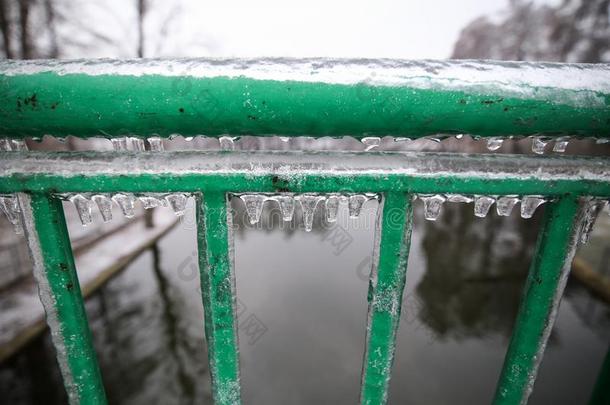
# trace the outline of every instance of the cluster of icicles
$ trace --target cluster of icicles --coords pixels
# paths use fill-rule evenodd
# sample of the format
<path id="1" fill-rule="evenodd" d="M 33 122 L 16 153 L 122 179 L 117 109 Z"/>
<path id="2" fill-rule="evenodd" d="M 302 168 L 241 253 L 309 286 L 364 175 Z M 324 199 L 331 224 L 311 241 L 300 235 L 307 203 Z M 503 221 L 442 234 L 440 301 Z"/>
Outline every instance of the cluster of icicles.
<path id="1" fill-rule="evenodd" d="M 434 221 L 439 217 L 444 202 L 469 203 L 474 202 L 474 215 L 478 217 L 486 217 L 491 208 L 494 203 L 496 204 L 496 211 L 499 216 L 509 216 L 517 203 L 521 202 L 520 213 L 522 218 L 528 219 L 533 216 L 537 208 L 547 201 L 543 196 L 525 196 L 521 198 L 517 195 L 497 196 L 480 195 L 470 196 L 458 194 L 418 194 L 417 197 L 424 202 L 424 217 L 428 220 Z"/>
<path id="2" fill-rule="evenodd" d="M 164 151 L 164 139 L 158 136 L 154 136 L 144 139 L 136 137 L 124 137 L 110 138 L 115 151 L 143 151 L 147 150 L 146 143 L 149 151 Z M 537 154 L 544 154 L 546 149 L 549 144 L 553 144 L 552 151 L 559 153 L 565 152 L 571 138 L 567 136 L 555 138 L 544 136 L 530 136 L 532 151 Z M 27 146 L 24 141 L 11 139 L 0 139 L 0 151 L 14 151 L 27 150 Z M 381 137 L 366 137 L 360 139 L 365 151 L 384 150 L 384 144 Z M 217 137 L 219 146 L 221 150 L 235 150 L 237 141 L 239 141 L 240 137 L 225 136 Z M 488 150 L 493 152 L 499 150 L 506 139 L 515 139 L 519 137 L 494 137 L 486 138 L 486 145 Z M 441 142 L 444 139 L 453 136 L 429 136 L 422 138 L 437 142 Z M 393 140 L 395 143 L 400 142 L 414 141 L 420 138 L 394 137 Z M 600 138 L 595 141 L 599 144 L 609 143 L 610 139 Z M 280 136 L 279 138 L 282 142 L 289 143 L 293 138 Z M 203 136 L 189 137 L 182 138 L 186 141 L 192 141 L 196 138 L 207 138 Z M 464 135 L 454 135 L 455 139 L 462 139 Z M 179 136 L 175 135 L 169 137 L 170 140 Z M 482 138 L 474 137 L 475 141 Z M 315 139 L 311 137 L 304 138 Z"/>
<path id="3" fill-rule="evenodd" d="M 136 196 L 128 193 L 117 193 L 112 195 L 102 194 L 72 194 L 61 196 L 74 204 L 82 225 L 89 225 L 92 221 L 92 209 L 94 205 L 98 208 L 104 222 L 112 221 L 112 212 L 113 204 L 117 204 L 126 218 L 131 218 L 135 216 L 135 209 L 136 201 L 139 201 L 144 209 L 150 209 L 158 207 L 170 207 L 178 217 L 184 215 L 187 205 L 188 195 L 184 193 L 158 194 L 149 194 Z"/>
<path id="4" fill-rule="evenodd" d="M 287 222 L 292 221 L 297 201 L 302 209 L 304 229 L 308 232 L 312 230 L 315 211 L 318 206 L 323 204 L 325 213 L 325 218 L 329 223 L 336 222 L 340 203 L 348 204 L 349 217 L 354 218 L 359 218 L 363 205 L 370 200 L 379 200 L 379 195 L 374 193 L 356 194 L 344 195 L 346 194 L 296 194 L 284 193 L 271 195 L 258 193 L 256 194 L 237 194 L 237 197 L 244 203 L 250 224 L 255 224 L 259 222 L 265 202 L 270 201 L 275 203 L 280 209 L 283 221 Z"/>
<path id="5" fill-rule="evenodd" d="M 380 195 L 375 193 L 353 194 L 297 194 L 285 193 L 275 194 L 234 194 L 244 203 L 250 224 L 255 224 L 259 222 L 266 201 L 274 202 L 279 208 L 284 221 L 292 221 L 296 203 L 300 203 L 305 231 L 312 231 L 314 215 L 318 206 L 323 205 L 326 220 L 330 223 L 336 222 L 340 205 L 347 204 L 350 218 L 359 218 L 363 206 L 367 201 L 380 199 Z M 59 196 L 74 204 L 82 225 L 88 225 L 93 221 L 92 212 L 94 204 L 98 208 L 104 222 L 112 220 L 113 203 L 118 206 L 126 218 L 135 217 L 135 205 L 138 200 L 144 209 L 159 207 L 170 207 L 178 217 L 184 215 L 189 195 L 184 193 L 134 195 L 127 193 L 110 194 L 70 194 Z M 485 217 L 495 202 L 498 216 L 509 216 L 516 204 L 520 202 L 520 213 L 522 218 L 531 218 L 538 207 L 548 201 L 543 196 L 494 196 L 480 195 L 470 196 L 458 194 L 419 194 L 415 196 L 424 202 L 424 218 L 433 222 L 439 217 L 444 202 L 470 203 L 474 201 L 474 216 Z M 585 201 L 584 212 L 579 231 L 579 243 L 586 243 L 598 215 L 610 202 L 602 199 L 590 198 Z M 19 199 L 14 195 L 0 195 L 0 209 L 14 227 L 17 233 L 22 233 L 23 229 Z"/>

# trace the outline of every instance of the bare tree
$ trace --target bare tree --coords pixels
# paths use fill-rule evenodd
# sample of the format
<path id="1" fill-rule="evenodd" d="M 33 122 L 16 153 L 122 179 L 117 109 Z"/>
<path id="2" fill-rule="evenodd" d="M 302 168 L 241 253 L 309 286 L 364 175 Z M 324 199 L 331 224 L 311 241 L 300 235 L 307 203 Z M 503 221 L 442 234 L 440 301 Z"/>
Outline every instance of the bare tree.
<path id="1" fill-rule="evenodd" d="M 9 24 L 9 10 L 7 6 L 6 0 L 0 0 L 0 28 L 2 33 L 4 49 L 6 57 L 10 59 L 13 58 L 10 29 Z"/>
<path id="2" fill-rule="evenodd" d="M 137 0 L 137 16 L 138 34 L 137 55 L 140 59 L 144 57 L 144 23 L 145 15 L 147 11 L 147 5 L 146 0 Z"/>

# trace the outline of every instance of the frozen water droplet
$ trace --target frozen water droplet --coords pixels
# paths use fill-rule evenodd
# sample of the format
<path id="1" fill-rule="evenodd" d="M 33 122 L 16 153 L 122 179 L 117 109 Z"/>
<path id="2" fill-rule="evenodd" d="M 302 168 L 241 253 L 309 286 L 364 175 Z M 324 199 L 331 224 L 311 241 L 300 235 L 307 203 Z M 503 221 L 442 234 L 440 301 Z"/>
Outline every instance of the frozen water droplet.
<path id="1" fill-rule="evenodd" d="M 219 139 L 220 146 L 221 150 L 234 150 L 235 148 L 234 137 L 226 136 L 221 136 Z"/>
<path id="2" fill-rule="evenodd" d="M 352 218 L 358 218 L 360 214 L 363 204 L 367 201 L 367 197 L 361 194 L 351 195 L 349 198 L 348 204 L 349 216 Z"/>
<path id="3" fill-rule="evenodd" d="M 586 244 L 589 240 L 592 231 L 596 220 L 599 214 L 603 209 L 607 202 L 602 200 L 594 199 L 586 202 L 585 210 L 580 227 L 579 242 L 581 244 Z"/>
<path id="4" fill-rule="evenodd" d="M 309 195 L 306 194 L 295 197 L 300 203 L 302 208 L 303 216 L 303 220 L 306 232 L 310 232 L 312 229 L 315 210 L 319 202 L 325 199 L 325 196 L 313 195 Z"/>
<path id="5" fill-rule="evenodd" d="M 336 222 L 338 213 L 339 203 L 340 205 L 340 200 L 339 196 L 335 195 L 331 195 L 327 197 L 325 203 L 326 219 L 329 223 Z"/>
<path id="6" fill-rule="evenodd" d="M 487 149 L 491 151 L 495 151 L 499 149 L 502 145 L 504 141 L 502 138 L 493 137 L 487 139 Z"/>
<path id="7" fill-rule="evenodd" d="M 553 151 L 556 152 L 561 153 L 565 152 L 569 143 L 569 138 L 567 137 L 560 137 L 555 140 L 555 143 L 553 147 Z"/>
<path id="8" fill-rule="evenodd" d="M 290 138 L 288 137 L 281 136 L 279 137 L 282 142 L 286 143 L 290 141 Z"/>
<path id="9" fill-rule="evenodd" d="M 459 140 L 460 140 L 462 139 L 464 135 L 462 134 L 459 134 L 455 135 L 455 138 Z"/>
<path id="10" fill-rule="evenodd" d="M 454 203 L 471 203 L 473 200 L 473 198 L 469 196 L 457 194 L 446 195 L 447 201 Z"/>
<path id="11" fill-rule="evenodd" d="M 128 137 L 127 140 L 128 149 L 134 151 L 144 151 L 145 147 L 144 140 L 136 137 Z"/>
<path id="12" fill-rule="evenodd" d="M 406 142 L 411 141 L 411 139 L 406 137 L 396 137 L 392 140 L 394 140 L 394 142 Z"/>
<path id="13" fill-rule="evenodd" d="M 0 196 L 0 209 L 5 215 L 9 221 L 13 226 L 16 233 L 20 235 L 23 231 L 21 220 L 19 202 L 16 196 Z"/>
<path id="14" fill-rule="evenodd" d="M 287 222 L 292 221 L 294 210 L 294 199 L 292 195 L 276 195 L 271 198 L 278 203 L 281 213 L 283 221 Z"/>
<path id="15" fill-rule="evenodd" d="M 27 151 L 28 149 L 27 145 L 25 141 L 26 140 L 14 140 L 12 141 L 13 145 L 13 150 L 16 151 Z"/>
<path id="16" fill-rule="evenodd" d="M 496 202 L 496 211 L 499 216 L 510 216 L 511 213 L 515 205 L 519 202 L 519 198 L 516 196 L 504 196 L 498 198 Z"/>
<path id="17" fill-rule="evenodd" d="M 447 200 L 444 196 L 436 194 L 438 195 L 422 195 L 418 197 L 423 201 L 424 205 L 424 219 L 434 221 L 439 217 L 443 203 Z"/>
<path id="18" fill-rule="evenodd" d="M 150 209 L 158 207 L 161 207 L 165 205 L 162 200 L 157 197 L 153 196 L 139 196 L 138 198 L 142 204 L 143 208 L 146 209 Z"/>
<path id="19" fill-rule="evenodd" d="M 111 142 L 115 151 L 123 151 L 127 150 L 127 138 L 123 137 L 119 137 L 121 138 L 113 138 L 112 137 Z"/>
<path id="20" fill-rule="evenodd" d="M 134 206 L 135 208 L 135 197 L 130 194 L 125 194 L 119 193 L 112 196 L 112 200 L 116 202 L 121 209 L 123 213 L 126 218 L 133 218 L 135 215 Z"/>
<path id="21" fill-rule="evenodd" d="M 69 201 L 73 203 L 76 209 L 81 222 L 84 227 L 92 222 L 91 207 L 91 202 L 87 198 L 80 194 L 75 194 L 69 198 Z"/>
<path id="22" fill-rule="evenodd" d="M 183 216 L 185 212 L 187 204 L 188 198 L 187 194 L 181 193 L 170 194 L 165 196 L 165 200 L 166 200 L 169 206 L 173 211 L 176 216 Z M 164 204 L 158 200 L 161 207 Z"/>
<path id="23" fill-rule="evenodd" d="M 377 137 L 366 137 L 361 139 L 362 144 L 365 146 L 365 151 L 369 151 L 377 149 L 379 147 L 381 140 L 381 138 Z"/>
<path id="24" fill-rule="evenodd" d="M 11 151 L 12 149 L 10 142 L 10 140 L 6 138 L 2 138 L 1 140 L 0 138 L 0 151 Z"/>
<path id="25" fill-rule="evenodd" d="M 540 196 L 524 196 L 521 202 L 521 217 L 525 219 L 531 218 L 534 214 L 537 208 L 545 202 L 544 198 Z"/>
<path id="26" fill-rule="evenodd" d="M 537 154 L 544 154 L 544 151 L 546 146 L 549 142 L 551 138 L 540 136 L 534 136 L 532 139 L 532 151 Z"/>
<path id="27" fill-rule="evenodd" d="M 99 194 L 97 195 L 93 195 L 91 198 L 92 201 L 95 202 L 102 216 L 104 222 L 108 222 L 112 220 L 112 200 L 108 196 Z"/>
<path id="28" fill-rule="evenodd" d="M 160 151 L 164 151 L 164 144 L 162 138 L 158 137 L 149 137 L 147 140 L 149 144 L 150 148 L 150 151 L 156 151 L 156 152 Z"/>
<path id="29" fill-rule="evenodd" d="M 24 151 L 28 150 L 27 146 L 24 140 L 17 139 L 13 139 L 3 138 L 5 139 L 0 139 L 0 151 Z"/>
<path id="30" fill-rule="evenodd" d="M 482 218 L 486 217 L 491 207 L 495 201 L 495 197 L 485 196 L 475 196 L 474 215 L 478 217 Z"/>
<path id="31" fill-rule="evenodd" d="M 238 197 L 244 202 L 246 209 L 250 224 L 255 224 L 259 222 L 260 218 L 263 208 L 264 203 L 267 199 L 267 196 L 260 194 L 245 194 Z"/>
<path id="32" fill-rule="evenodd" d="M 610 143 L 610 139 L 606 138 L 600 138 L 596 140 L 596 144 L 603 144 Z"/>

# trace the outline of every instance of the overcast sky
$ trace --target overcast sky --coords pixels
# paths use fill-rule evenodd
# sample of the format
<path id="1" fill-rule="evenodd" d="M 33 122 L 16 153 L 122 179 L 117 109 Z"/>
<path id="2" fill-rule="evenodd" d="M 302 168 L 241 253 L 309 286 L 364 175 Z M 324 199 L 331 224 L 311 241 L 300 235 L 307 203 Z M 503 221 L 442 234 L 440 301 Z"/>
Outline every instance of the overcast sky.
<path id="1" fill-rule="evenodd" d="M 145 56 L 215 56 L 219 57 L 242 56 L 276 56 L 379 57 L 417 59 L 437 59 L 448 58 L 462 28 L 479 16 L 486 15 L 497 18 L 508 5 L 508 0 L 312 0 L 305 2 L 294 2 L 283 0 L 250 1 L 150 0 L 152 5 L 146 21 L 147 43 Z M 115 38 L 119 44 L 118 48 L 100 46 L 73 52 L 67 56 L 97 56 L 126 57 L 133 56 L 136 33 L 134 29 L 135 13 L 135 0 L 107 0 L 103 1 L 81 0 L 79 14 L 84 24 Z M 556 3 L 561 0 L 534 0 L 539 3 Z"/>

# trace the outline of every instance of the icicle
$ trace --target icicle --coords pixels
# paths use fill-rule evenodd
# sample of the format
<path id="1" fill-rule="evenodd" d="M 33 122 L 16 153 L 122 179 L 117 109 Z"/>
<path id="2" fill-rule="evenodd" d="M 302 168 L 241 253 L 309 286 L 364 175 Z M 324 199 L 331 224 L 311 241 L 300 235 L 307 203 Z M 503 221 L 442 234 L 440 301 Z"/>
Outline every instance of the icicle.
<path id="1" fill-rule="evenodd" d="M 164 144 L 162 138 L 158 137 L 149 137 L 147 140 L 150 147 L 150 151 L 154 151 L 156 152 L 160 151 L 164 151 Z"/>
<path id="2" fill-rule="evenodd" d="M 349 216 L 352 218 L 358 218 L 360 214 L 363 204 L 368 200 L 365 196 L 361 194 L 357 194 L 355 195 L 351 195 L 348 202 Z"/>
<path id="3" fill-rule="evenodd" d="M 400 142 L 406 142 L 411 141 L 411 139 L 406 137 L 396 137 L 392 139 L 394 140 L 393 141 L 397 143 Z"/>
<path id="4" fill-rule="evenodd" d="M 494 137 L 492 137 L 487 139 L 487 149 L 491 151 L 495 151 L 499 149 L 502 145 L 504 141 L 502 138 Z"/>
<path id="5" fill-rule="evenodd" d="M 144 140 L 136 137 L 128 137 L 127 140 L 128 149 L 134 151 L 144 151 L 145 147 Z"/>
<path id="6" fill-rule="evenodd" d="M 545 202 L 544 198 L 540 196 L 524 196 L 521 202 L 521 217 L 525 219 L 531 218 L 534 214 L 537 208 Z"/>
<path id="7" fill-rule="evenodd" d="M 425 137 L 425 139 L 429 140 L 435 143 L 441 143 L 442 139 L 440 137 L 436 136 L 428 136 L 430 137 Z"/>
<path id="8" fill-rule="evenodd" d="M 104 222 L 108 222 L 112 220 L 112 200 L 108 196 L 99 194 L 97 195 L 93 195 L 91 198 L 92 201 L 95 202 L 102 216 Z"/>
<path id="9" fill-rule="evenodd" d="M 130 194 L 124 194 L 120 193 L 114 195 L 111 199 L 117 203 L 117 204 L 121 209 L 123 213 L 126 218 L 133 218 L 135 215 L 134 206 L 135 208 L 135 197 Z"/>
<path id="10" fill-rule="evenodd" d="M 474 215 L 478 217 L 482 218 L 486 217 L 491 207 L 495 201 L 495 198 L 490 196 L 475 196 Z"/>
<path id="11" fill-rule="evenodd" d="M 335 195 L 329 195 L 326 200 L 325 203 L 326 220 L 330 223 L 336 222 L 338 213 L 339 203 L 340 205 L 340 200 L 339 196 Z"/>
<path id="12" fill-rule="evenodd" d="M 9 139 L 5 138 L 1 138 L 3 139 L 0 139 L 0 151 L 11 151 L 12 149 L 12 147 Z"/>
<path id="13" fill-rule="evenodd" d="M 434 195 L 420 195 L 419 198 L 423 201 L 424 205 L 424 217 L 426 220 L 435 221 L 439 217 L 443 203 L 447 200 L 444 196 L 438 194 Z"/>
<path id="14" fill-rule="evenodd" d="M 593 199 L 586 202 L 585 210 L 580 227 L 579 244 L 586 244 L 589 240 L 592 231 L 596 220 L 599 214 L 603 209 L 607 202 L 602 200 Z"/>
<path id="15" fill-rule="evenodd" d="M 225 136 L 221 136 L 219 139 L 220 146 L 221 150 L 234 150 L 235 148 L 235 142 L 234 144 L 235 137 Z"/>
<path id="16" fill-rule="evenodd" d="M 146 209 L 150 209 L 165 206 L 164 201 L 157 197 L 153 196 L 139 196 L 138 198 L 142 204 L 143 208 Z"/>
<path id="17" fill-rule="evenodd" d="M 91 202 L 87 198 L 80 194 L 75 194 L 69 198 L 69 201 L 73 203 L 76 209 L 81 222 L 84 227 L 92 222 L 91 207 Z"/>
<path id="18" fill-rule="evenodd" d="M 610 139 L 608 138 L 599 138 L 596 140 L 596 144 L 603 144 L 610 143 Z"/>
<path id="19" fill-rule="evenodd" d="M 447 200 L 448 202 L 457 203 L 471 203 L 473 200 L 473 198 L 469 196 L 457 194 L 453 194 L 449 195 L 446 195 Z"/>
<path id="20" fill-rule="evenodd" d="M 291 195 L 281 194 L 283 195 L 277 195 L 270 198 L 278 203 L 281 213 L 283 221 L 289 222 L 292 221 L 293 216 L 294 212 L 294 197 Z"/>
<path id="21" fill-rule="evenodd" d="M 183 216 L 186 210 L 187 203 L 188 199 L 187 195 L 183 193 L 174 193 L 165 196 L 165 199 L 176 216 Z M 160 204 L 163 205 L 163 204 L 160 200 Z"/>
<path id="22" fill-rule="evenodd" d="M 127 149 L 127 138 L 123 137 L 119 137 L 121 138 L 113 138 L 112 137 L 111 142 L 115 151 L 126 151 Z"/>
<path id="23" fill-rule="evenodd" d="M 312 229 L 315 210 L 319 202 L 325 199 L 325 196 L 313 195 L 309 195 L 306 194 L 295 197 L 300 202 L 303 214 L 303 220 L 306 232 L 310 232 Z"/>
<path id="24" fill-rule="evenodd" d="M 551 138 L 540 136 L 534 136 L 532 139 L 532 151 L 537 154 L 544 154 L 545 146 L 549 143 L 550 139 Z"/>
<path id="25" fill-rule="evenodd" d="M 288 143 L 290 140 L 290 138 L 288 137 L 280 136 L 279 138 L 281 142 Z"/>
<path id="26" fill-rule="evenodd" d="M 565 152 L 569 143 L 569 137 L 560 137 L 555 140 L 555 143 L 553 147 L 553 151 L 556 152 L 561 153 Z"/>
<path id="27" fill-rule="evenodd" d="M 377 137 L 366 137 L 361 139 L 362 144 L 365 146 L 365 151 L 369 151 L 377 149 L 379 147 L 381 140 L 381 138 Z"/>
<path id="28" fill-rule="evenodd" d="M 515 205 L 519 202 L 519 198 L 516 196 L 504 196 L 498 198 L 496 202 L 496 211 L 499 216 L 510 216 L 511 213 Z"/>
<path id="29" fill-rule="evenodd" d="M 9 221 L 13 226 L 16 233 L 19 234 L 23 233 L 23 229 L 21 221 L 20 211 L 19 203 L 17 197 L 13 196 L 0 196 L 0 209 L 6 216 Z"/>
<path id="30" fill-rule="evenodd" d="M 0 139 L 0 151 L 24 151 L 28 150 L 26 142 L 24 141 L 25 140 L 4 138 L 5 139 Z"/>
<path id="31" fill-rule="evenodd" d="M 260 218 L 263 208 L 264 203 L 267 199 L 267 196 L 260 194 L 245 194 L 238 197 L 244 202 L 248 216 L 250 224 L 255 224 L 259 222 Z"/>

